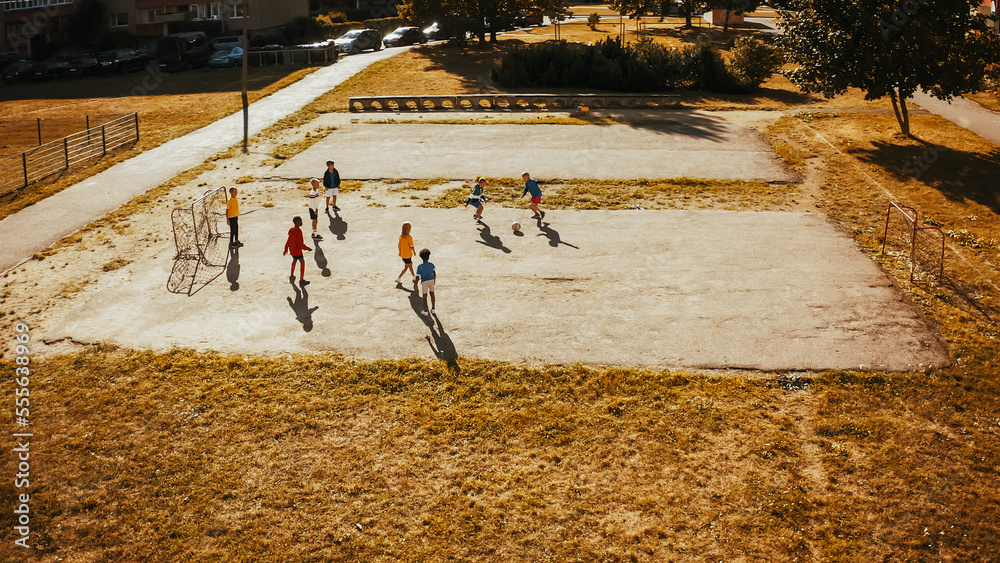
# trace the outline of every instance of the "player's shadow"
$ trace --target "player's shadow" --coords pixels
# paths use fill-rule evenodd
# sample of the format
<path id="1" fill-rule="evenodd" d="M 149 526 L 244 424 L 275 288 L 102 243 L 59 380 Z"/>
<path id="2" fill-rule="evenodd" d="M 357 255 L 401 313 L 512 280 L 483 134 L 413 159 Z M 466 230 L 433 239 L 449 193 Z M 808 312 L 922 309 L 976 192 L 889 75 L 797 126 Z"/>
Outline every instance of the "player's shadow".
<path id="1" fill-rule="evenodd" d="M 302 324 L 305 332 L 309 332 L 313 329 L 312 313 L 318 309 L 318 305 L 309 309 L 308 298 L 308 292 L 304 287 L 300 287 L 292 283 L 293 288 L 295 292 L 295 300 L 287 296 L 287 301 L 294 312 L 298 321 Z"/>
<path id="2" fill-rule="evenodd" d="M 433 318 L 429 315 L 425 316 L 420 313 L 424 310 L 424 301 L 419 292 L 405 287 L 400 288 L 410 292 L 409 301 L 414 312 L 417 316 L 419 318 L 429 327 L 433 325 Z"/>
<path id="3" fill-rule="evenodd" d="M 230 290 L 235 291 L 239 290 L 240 286 L 238 281 L 241 268 L 239 260 L 239 247 L 231 247 L 229 253 L 229 260 L 226 269 L 226 273 L 227 279 L 230 283 Z"/>
<path id="4" fill-rule="evenodd" d="M 458 361 L 458 355 L 454 344 L 450 337 L 445 331 L 439 317 L 434 315 L 436 325 L 432 322 L 429 326 L 432 334 L 426 337 L 426 338 L 433 352 L 437 358 L 445 362 L 452 373 L 456 375 L 460 375 L 461 371 Z"/>
<path id="5" fill-rule="evenodd" d="M 560 234 L 555 230 L 550 227 L 548 222 L 543 223 L 540 218 L 538 221 L 538 227 L 541 232 L 538 236 L 545 236 L 549 241 L 549 245 L 555 248 L 561 245 L 565 245 L 575 249 L 580 249 L 576 246 L 561 240 Z"/>
<path id="6" fill-rule="evenodd" d="M 331 277 L 331 271 L 328 267 L 328 261 L 320 245 L 320 241 L 313 239 L 315 261 L 317 266 L 321 271 L 322 277 Z"/>
<path id="7" fill-rule="evenodd" d="M 483 245 L 503 251 L 505 253 L 511 253 L 512 251 L 504 245 L 501 239 L 497 236 L 492 234 L 490 227 L 483 222 L 479 231 L 480 236 L 482 240 L 475 241 Z"/>
<path id="8" fill-rule="evenodd" d="M 337 240 L 346 240 L 346 233 L 348 229 L 348 224 L 339 214 L 339 212 L 335 211 L 331 214 L 330 210 L 328 207 L 326 211 L 330 220 L 329 231 L 336 236 Z"/>

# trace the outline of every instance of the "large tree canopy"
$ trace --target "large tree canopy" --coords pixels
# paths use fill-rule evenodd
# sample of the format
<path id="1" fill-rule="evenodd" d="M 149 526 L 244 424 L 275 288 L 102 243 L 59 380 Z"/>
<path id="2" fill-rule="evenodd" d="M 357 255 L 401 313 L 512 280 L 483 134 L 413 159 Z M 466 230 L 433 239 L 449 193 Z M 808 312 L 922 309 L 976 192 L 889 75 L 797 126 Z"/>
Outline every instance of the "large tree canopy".
<path id="1" fill-rule="evenodd" d="M 496 30 L 505 28 L 519 18 L 523 10 L 540 9 L 547 13 L 561 8 L 562 0 L 404 0 L 397 5 L 398 14 L 411 24 L 418 25 L 438 20 L 447 32 L 461 37 L 468 31 L 478 36 L 480 40 L 485 40 L 487 34 L 491 35 L 490 40 L 496 42 Z"/>
<path id="2" fill-rule="evenodd" d="M 996 40 L 990 36 L 985 19 L 972 13 L 980 0 L 790 0 L 788 10 L 782 10 L 780 24 L 786 29 L 782 41 L 788 61 L 799 65 L 788 73 L 790 80 L 807 92 L 818 92 L 830 97 L 843 93 L 849 86 L 861 89 L 869 101 L 889 95 L 902 133 L 910 135 L 906 100 L 920 88 L 943 100 L 978 89 L 988 64 L 1000 62 L 1000 49 Z"/>

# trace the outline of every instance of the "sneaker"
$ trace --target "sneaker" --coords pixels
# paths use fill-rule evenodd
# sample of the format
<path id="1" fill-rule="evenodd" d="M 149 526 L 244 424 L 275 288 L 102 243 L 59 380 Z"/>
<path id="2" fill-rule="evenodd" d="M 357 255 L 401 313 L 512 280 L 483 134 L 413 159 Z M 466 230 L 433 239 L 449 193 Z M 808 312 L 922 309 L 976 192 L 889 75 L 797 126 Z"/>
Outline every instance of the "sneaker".
<path id="1" fill-rule="evenodd" d="M 430 311 L 431 314 L 436 314 L 435 312 L 435 308 L 432 307 L 432 309 Z"/>
<path id="2" fill-rule="evenodd" d="M 289 282 L 294 284 L 296 278 L 294 277 L 296 276 L 290 276 L 289 280 L 291 281 Z"/>
<path id="3" fill-rule="evenodd" d="M 426 316 L 430 315 L 429 314 L 427 310 L 422 310 L 421 313 L 421 315 Z"/>
<path id="4" fill-rule="evenodd" d="M 531 219 L 539 219 L 541 218 L 538 214 L 534 214 L 536 215 L 531 216 Z"/>
<path id="5" fill-rule="evenodd" d="M 396 280 L 395 278 L 395 283 L 401 285 L 402 283 L 402 282 L 401 278 L 397 278 Z"/>
<path id="6" fill-rule="evenodd" d="M 237 241 L 236 244 L 237 247 L 242 247 L 245 245 L 241 242 Z"/>
<path id="7" fill-rule="evenodd" d="M 340 211 L 340 208 L 337 206 L 332 206 L 332 209 L 335 211 Z"/>
<path id="8" fill-rule="evenodd" d="M 312 238 L 313 240 L 322 241 L 323 239 L 324 238 L 320 235 L 316 233 L 313 233 Z"/>
<path id="9" fill-rule="evenodd" d="M 301 280 L 298 284 L 302 287 L 304 287 L 310 284 L 310 282 L 306 280 Z"/>
<path id="10" fill-rule="evenodd" d="M 543 210 L 540 215 L 541 215 L 540 219 L 544 219 L 545 215 L 545 213 Z"/>

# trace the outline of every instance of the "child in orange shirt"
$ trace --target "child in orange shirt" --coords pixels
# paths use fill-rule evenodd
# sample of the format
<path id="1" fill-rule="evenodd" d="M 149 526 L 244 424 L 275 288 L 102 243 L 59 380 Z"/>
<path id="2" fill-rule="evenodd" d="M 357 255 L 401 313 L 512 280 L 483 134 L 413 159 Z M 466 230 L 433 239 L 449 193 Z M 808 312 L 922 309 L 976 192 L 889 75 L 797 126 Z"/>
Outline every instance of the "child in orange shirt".
<path id="1" fill-rule="evenodd" d="M 398 284 L 402 284 L 402 276 L 409 270 L 411 276 L 414 276 L 414 284 L 416 289 L 415 272 L 412 263 L 412 258 L 415 253 L 413 239 L 410 233 L 412 227 L 410 222 L 404 222 L 402 226 L 402 231 L 398 241 L 399 255 L 403 261 L 404 265 L 403 269 L 395 281 Z"/>

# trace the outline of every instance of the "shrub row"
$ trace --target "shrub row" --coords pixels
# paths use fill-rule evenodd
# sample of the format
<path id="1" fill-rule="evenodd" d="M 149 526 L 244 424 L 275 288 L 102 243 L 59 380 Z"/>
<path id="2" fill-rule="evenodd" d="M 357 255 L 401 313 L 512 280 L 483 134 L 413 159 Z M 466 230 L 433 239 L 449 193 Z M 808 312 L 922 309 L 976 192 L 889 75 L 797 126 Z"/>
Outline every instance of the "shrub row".
<path id="1" fill-rule="evenodd" d="M 677 88 L 698 89 L 721 93 L 746 93 L 752 90 L 777 67 L 777 56 L 770 61 L 771 72 L 757 68 L 751 74 L 732 68 L 710 44 L 686 45 L 680 48 L 671 48 L 649 40 L 623 44 L 618 38 L 607 38 L 592 46 L 563 42 L 552 42 L 530 45 L 514 50 L 495 63 L 491 73 L 494 83 L 504 87 L 570 87 L 629 92 L 651 92 Z M 757 62 L 760 57 L 749 55 L 740 59 Z M 754 48 L 760 46 L 754 41 Z"/>

